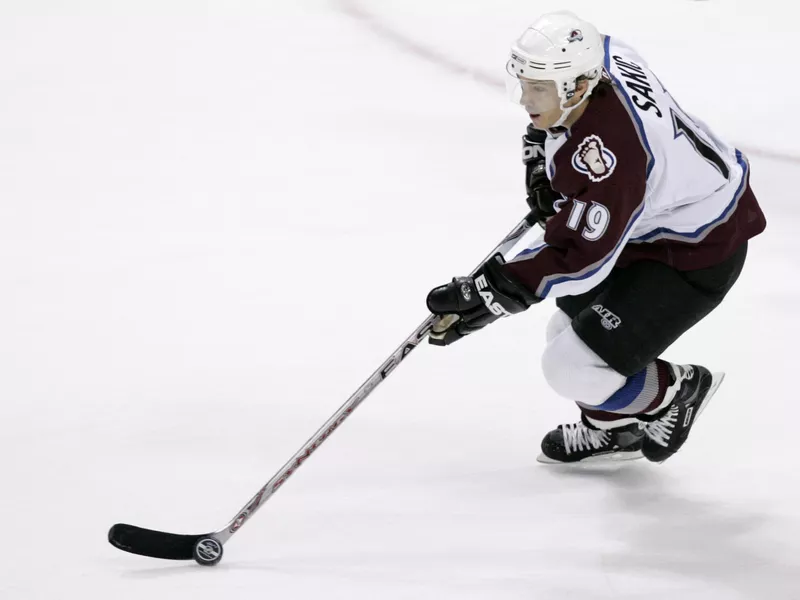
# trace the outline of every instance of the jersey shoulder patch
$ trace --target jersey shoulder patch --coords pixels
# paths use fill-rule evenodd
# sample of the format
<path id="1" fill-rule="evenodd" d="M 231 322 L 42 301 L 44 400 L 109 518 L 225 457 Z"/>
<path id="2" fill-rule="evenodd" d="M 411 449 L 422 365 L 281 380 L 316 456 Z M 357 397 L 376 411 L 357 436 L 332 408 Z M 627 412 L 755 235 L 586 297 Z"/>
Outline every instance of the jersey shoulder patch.
<path id="1" fill-rule="evenodd" d="M 582 140 L 573 154 L 571 163 L 574 169 L 580 173 L 587 176 L 592 182 L 600 182 L 611 176 L 615 170 L 618 162 L 616 155 L 606 147 L 600 136 L 592 134 Z"/>

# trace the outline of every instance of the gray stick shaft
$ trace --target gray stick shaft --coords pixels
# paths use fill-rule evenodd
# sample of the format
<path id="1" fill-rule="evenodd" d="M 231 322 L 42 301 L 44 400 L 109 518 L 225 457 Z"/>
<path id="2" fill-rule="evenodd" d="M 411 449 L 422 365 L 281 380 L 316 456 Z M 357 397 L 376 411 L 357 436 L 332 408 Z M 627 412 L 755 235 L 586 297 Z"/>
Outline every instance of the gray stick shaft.
<path id="1" fill-rule="evenodd" d="M 248 521 L 257 511 L 304 463 L 316 450 L 354 411 L 394 369 L 407 356 L 426 338 L 437 317 L 430 314 L 422 323 L 394 352 L 350 397 L 336 412 L 276 474 L 264 485 L 224 528 L 212 534 L 223 544 Z M 504 254 L 531 228 L 526 220 L 522 220 L 470 274 L 474 274 L 486 260 L 498 253 Z"/>

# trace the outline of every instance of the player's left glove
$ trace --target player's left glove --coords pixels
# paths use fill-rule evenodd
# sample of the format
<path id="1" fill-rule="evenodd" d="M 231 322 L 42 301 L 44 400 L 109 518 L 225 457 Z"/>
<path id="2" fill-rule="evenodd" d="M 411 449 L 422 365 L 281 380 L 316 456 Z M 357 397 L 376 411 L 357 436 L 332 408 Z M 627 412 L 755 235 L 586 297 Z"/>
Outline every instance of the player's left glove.
<path id="1" fill-rule="evenodd" d="M 546 132 L 536 129 L 529 123 L 526 133 L 523 137 L 523 163 L 526 169 L 525 180 L 527 195 L 527 202 L 531 212 L 528 219 L 530 223 L 537 222 L 544 229 L 548 219 L 556 214 L 554 203 L 563 197 L 553 190 L 546 172 L 545 152 L 544 148 L 547 136 Z"/>
<path id="2" fill-rule="evenodd" d="M 497 254 L 485 263 L 473 277 L 456 277 L 449 283 L 435 288 L 427 295 L 427 306 L 432 313 L 440 317 L 434 325 L 429 335 L 429 342 L 435 345 L 446 346 L 482 328 L 500 318 L 521 312 L 540 300 L 521 285 L 502 272 L 501 267 L 503 260 L 501 255 Z"/>

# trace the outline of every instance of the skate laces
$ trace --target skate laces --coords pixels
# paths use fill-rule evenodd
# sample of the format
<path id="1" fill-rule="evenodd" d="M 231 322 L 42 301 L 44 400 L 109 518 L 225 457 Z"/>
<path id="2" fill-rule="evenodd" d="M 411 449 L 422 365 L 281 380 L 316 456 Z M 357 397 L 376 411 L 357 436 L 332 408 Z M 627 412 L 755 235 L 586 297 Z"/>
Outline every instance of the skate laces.
<path id="1" fill-rule="evenodd" d="M 664 447 L 668 447 L 670 438 L 675 428 L 679 411 L 678 405 L 673 405 L 663 417 L 651 422 L 643 424 L 645 432 L 649 439 Z"/>
<path id="2" fill-rule="evenodd" d="M 610 433 L 605 431 L 591 429 L 587 427 L 581 422 L 573 424 L 566 424 L 561 426 L 565 449 L 568 454 L 577 451 L 593 449 L 599 449 L 606 445 L 610 439 Z"/>

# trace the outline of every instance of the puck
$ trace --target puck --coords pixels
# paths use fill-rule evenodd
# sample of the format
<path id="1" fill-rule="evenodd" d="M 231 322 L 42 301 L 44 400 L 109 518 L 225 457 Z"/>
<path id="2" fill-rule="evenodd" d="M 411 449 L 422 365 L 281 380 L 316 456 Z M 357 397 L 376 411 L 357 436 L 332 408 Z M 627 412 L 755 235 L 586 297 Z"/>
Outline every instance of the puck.
<path id="1" fill-rule="evenodd" d="M 218 540 L 212 537 L 205 537 L 198 540 L 195 544 L 193 550 L 193 556 L 195 561 L 202 566 L 213 566 L 220 562 L 223 554 L 223 546 Z"/>

